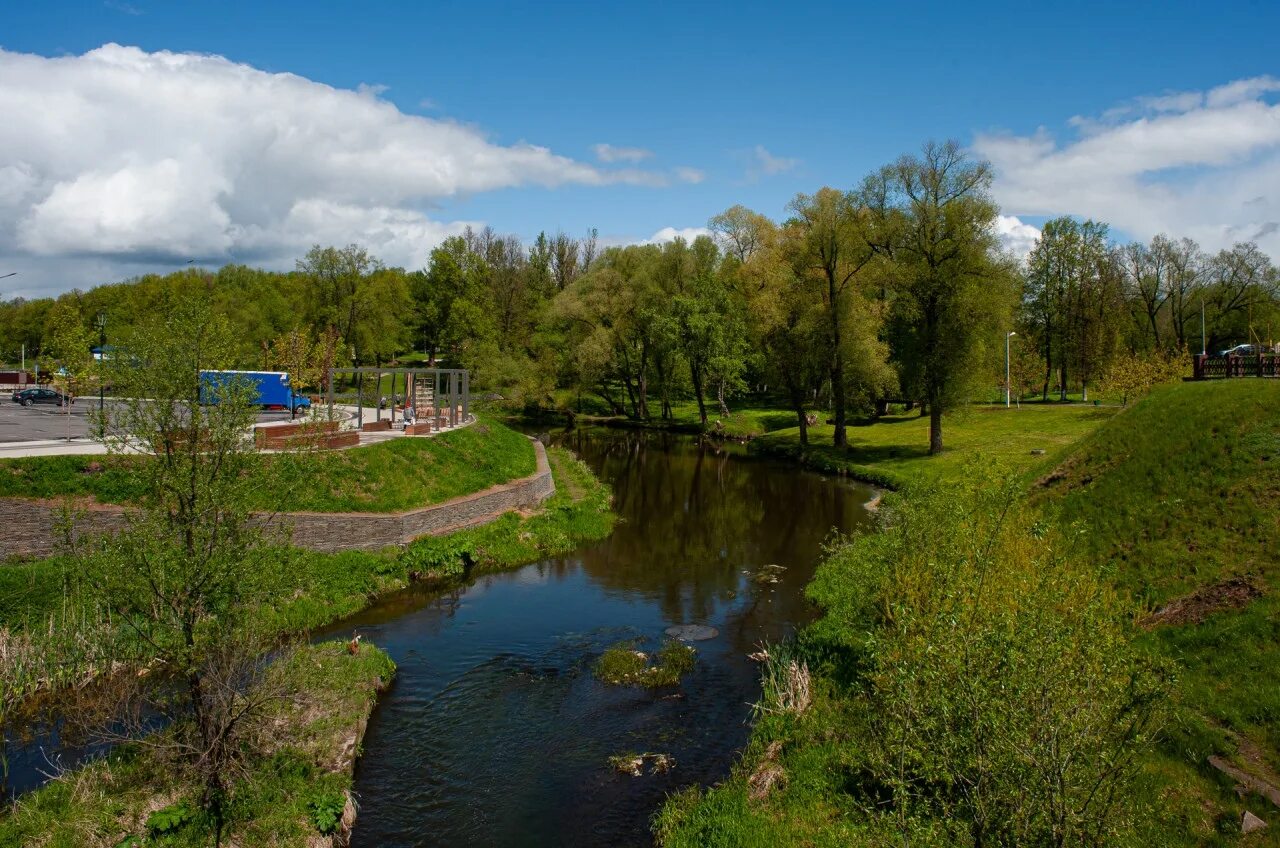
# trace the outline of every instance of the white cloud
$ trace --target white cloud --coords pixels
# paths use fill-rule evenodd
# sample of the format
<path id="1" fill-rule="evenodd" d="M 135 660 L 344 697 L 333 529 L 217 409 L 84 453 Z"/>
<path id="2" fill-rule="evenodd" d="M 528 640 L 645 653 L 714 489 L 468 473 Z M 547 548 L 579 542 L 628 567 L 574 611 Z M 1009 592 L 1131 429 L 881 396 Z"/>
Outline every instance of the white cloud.
<path id="1" fill-rule="evenodd" d="M 1020 260 L 1025 258 L 1033 249 L 1041 234 L 1039 229 L 1023 222 L 1016 216 L 999 215 L 996 224 L 996 234 L 1004 248 Z"/>
<path id="2" fill-rule="evenodd" d="M 693 184 L 697 184 L 703 182 L 706 176 L 704 171 L 692 167 L 682 166 L 674 169 L 675 177 L 682 182 Z"/>
<path id="3" fill-rule="evenodd" d="M 1232 82 L 1203 93 L 1179 92 L 1141 99 L 1106 112 L 1099 119 L 1078 118 L 1072 121 L 1080 135 L 1062 143 L 1043 129 L 1027 136 L 988 134 L 976 137 L 974 151 L 991 161 L 996 168 L 995 196 L 1006 212 L 1015 215 L 1073 215 L 1106 221 L 1127 236 L 1145 240 L 1160 232 L 1197 239 L 1206 248 L 1215 249 L 1250 238 L 1274 256 L 1280 253 L 1280 182 L 1280 107 L 1268 96 L 1280 89 L 1280 80 L 1268 76 Z"/>
<path id="4" fill-rule="evenodd" d="M 600 143 L 593 146 L 592 149 L 599 160 L 604 163 L 625 162 L 639 162 L 652 157 L 654 153 L 645 149 L 634 147 L 624 147 L 616 146 L 605 143 Z"/>
<path id="5" fill-rule="evenodd" d="M 433 221 L 422 211 L 454 197 L 508 187 L 618 184 L 665 185 L 670 176 L 634 168 L 608 169 L 571 159 L 531 143 L 497 144 L 478 129 L 449 120 L 406 114 L 381 97 L 382 86 L 337 89 L 291 74 L 269 73 L 217 56 L 155 52 L 109 44 L 80 56 L 49 58 L 0 50 L 0 113 L 11 117 L 0 123 L 0 264 L 20 270 L 26 291 L 83 286 L 112 279 L 67 281 L 63 269 L 135 269 L 198 258 L 212 264 L 235 259 L 286 268 L 313 243 L 363 243 L 389 263 L 416 265 L 435 242 L 464 224 Z"/>
<path id="6" fill-rule="evenodd" d="M 651 237 L 640 242 L 642 244 L 659 244 L 672 241 L 677 238 L 681 238 L 690 243 L 701 236 L 713 236 L 712 232 L 704 227 L 694 227 L 676 228 L 667 226 L 654 233 Z"/>

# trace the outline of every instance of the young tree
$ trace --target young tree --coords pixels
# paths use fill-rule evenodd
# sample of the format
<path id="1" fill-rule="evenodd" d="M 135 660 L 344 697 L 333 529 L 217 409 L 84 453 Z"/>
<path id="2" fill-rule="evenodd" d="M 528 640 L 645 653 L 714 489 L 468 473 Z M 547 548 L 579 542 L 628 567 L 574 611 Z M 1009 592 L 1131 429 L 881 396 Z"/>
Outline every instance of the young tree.
<path id="1" fill-rule="evenodd" d="M 998 337 L 1016 298 L 1013 269 L 1000 257 L 993 233 L 997 209 L 989 195 L 991 172 L 988 163 L 970 161 L 956 142 L 926 144 L 920 157 L 906 156 L 867 180 L 861 195 L 874 220 L 871 239 L 877 251 L 892 259 L 894 283 L 889 315 L 893 328 L 891 349 L 904 374 L 904 383 L 921 385 L 930 415 L 930 454 L 943 450 L 942 413 L 964 400 L 972 380 L 983 372 L 979 362 L 987 350 L 984 342 Z"/>
<path id="2" fill-rule="evenodd" d="M 127 354 L 110 363 L 113 381 L 123 397 L 107 409 L 101 422 L 112 452 L 145 456 L 128 467 L 141 478 L 143 496 L 121 532 L 96 540 L 72 540 L 72 550 L 97 596 L 146 657 L 163 668 L 170 685 L 133 675 L 121 675 L 106 692 L 119 696 L 106 726 L 157 711 L 173 724 L 161 739 L 203 783 L 205 804 L 220 824 L 230 781 L 247 750 L 245 733 L 267 694 L 254 686 L 264 666 L 261 657 L 275 634 L 262 632 L 254 612 L 272 594 L 272 575 L 280 575 L 253 509 L 270 501 L 271 486 L 290 486 L 288 464 L 279 456 L 268 471 L 253 453 L 250 429 L 255 419 L 254 388 L 244 379 L 205 383 L 203 398 L 200 371 L 230 366 L 237 341 L 208 298 L 179 297 L 166 303 L 123 342 Z"/>
<path id="3" fill-rule="evenodd" d="M 847 447 L 848 402 L 847 398 L 845 326 L 855 283 L 860 273 L 875 259 L 876 253 L 865 237 L 865 212 L 856 206 L 851 196 L 829 188 L 823 188 L 813 195 L 798 194 L 788 207 L 795 215 L 790 242 L 796 249 L 792 257 L 798 270 L 819 280 L 822 303 L 827 317 L 829 366 L 834 412 L 834 446 Z"/>

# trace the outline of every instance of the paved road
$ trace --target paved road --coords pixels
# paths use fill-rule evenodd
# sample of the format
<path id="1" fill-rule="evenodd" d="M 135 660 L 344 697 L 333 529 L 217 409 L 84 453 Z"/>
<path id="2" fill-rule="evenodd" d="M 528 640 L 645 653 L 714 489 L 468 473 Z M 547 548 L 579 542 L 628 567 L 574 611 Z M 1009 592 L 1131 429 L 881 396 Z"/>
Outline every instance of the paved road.
<path id="1" fill-rule="evenodd" d="M 88 438 L 93 427 L 88 415 L 98 406 L 97 398 L 80 398 L 71 406 L 69 415 L 66 409 L 51 405 L 24 407 L 0 396 L 0 443 L 50 440 L 71 438 L 76 439 Z M 290 415 L 286 412 L 263 412 L 257 417 L 260 423 L 287 420 Z"/>

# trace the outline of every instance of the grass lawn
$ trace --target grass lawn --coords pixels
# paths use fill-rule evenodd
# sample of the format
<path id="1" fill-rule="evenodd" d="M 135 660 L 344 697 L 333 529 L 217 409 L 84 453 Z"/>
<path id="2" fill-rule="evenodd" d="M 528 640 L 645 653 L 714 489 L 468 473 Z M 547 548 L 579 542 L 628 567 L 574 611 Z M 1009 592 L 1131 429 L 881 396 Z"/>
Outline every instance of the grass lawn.
<path id="1" fill-rule="evenodd" d="M 1015 408 L 971 406 L 943 418 L 944 452 L 932 458 L 928 454 L 928 418 L 914 413 L 886 416 L 873 423 L 858 424 L 848 427 L 849 448 L 839 451 L 831 445 L 834 427 L 822 423 L 808 429 L 810 447 L 801 450 L 798 427 L 790 427 L 771 432 L 752 441 L 750 448 L 753 452 L 799 457 L 808 465 L 835 472 L 844 472 L 882 485 L 897 486 L 914 479 L 923 481 L 944 479 L 960 474 L 964 462 L 977 455 L 998 460 L 1012 468 L 1032 474 L 1052 466 L 1072 444 L 1104 423 L 1118 411 L 1114 408 L 1079 405 L 1037 404 Z M 1033 449 L 1046 451 L 1043 455 L 1032 454 Z"/>
<path id="2" fill-rule="evenodd" d="M 349 655 L 343 642 L 329 642 L 301 648 L 271 670 L 272 683 L 298 693 L 297 697 L 274 703 L 254 724 L 254 730 L 267 740 L 261 754 L 248 762 L 245 773 L 234 780 L 222 844 L 248 846 L 315 845 L 336 827 L 351 787 L 353 758 L 358 747 L 348 745 L 362 729 L 379 691 L 391 681 L 396 666 L 384 652 L 370 644 L 361 645 L 356 655 Z M 187 778 L 182 767 L 167 760 L 163 749 L 147 745 L 128 745 L 87 766 L 67 773 L 20 799 L 0 819 L 0 845 L 57 848 L 105 848 L 142 845 L 203 846 L 214 844 L 211 824 L 199 810 L 200 789 Z"/>
<path id="3" fill-rule="evenodd" d="M 283 491 L 264 492 L 259 508 L 266 510 L 340 512 L 391 512 L 438 503 L 534 473 L 536 466 L 534 449 L 528 438 L 492 420 L 483 420 L 474 425 L 427 438 L 400 438 L 361 448 L 296 455 L 261 455 L 257 460 L 265 464 L 296 463 L 289 476 L 300 482 Z M 66 496 L 91 496 L 100 502 L 122 504 L 139 499 L 146 483 L 128 467 L 147 460 L 139 457 L 48 456 L 0 460 L 0 497 L 56 498 Z"/>

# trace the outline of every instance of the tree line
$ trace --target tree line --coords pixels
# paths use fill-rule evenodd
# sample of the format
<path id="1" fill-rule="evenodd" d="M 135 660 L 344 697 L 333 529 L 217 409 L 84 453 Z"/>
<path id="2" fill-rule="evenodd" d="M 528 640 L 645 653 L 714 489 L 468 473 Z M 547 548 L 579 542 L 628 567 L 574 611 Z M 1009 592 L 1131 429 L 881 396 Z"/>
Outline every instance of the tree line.
<path id="1" fill-rule="evenodd" d="M 824 188 L 794 198 L 781 222 L 737 205 L 709 220 L 710 236 L 670 243 L 601 247 L 594 229 L 584 238 L 542 233 L 530 244 L 487 228 L 444 239 L 421 270 L 387 267 L 361 247 L 315 247 L 288 273 L 228 265 L 215 272 L 187 269 L 40 300 L 14 300 L 0 305 L 0 353 L 13 361 L 24 343 L 29 356 L 53 358 L 68 325 L 91 329 L 101 312 L 112 336 L 124 333 L 174 292 L 201 290 L 234 327 L 240 367 L 290 367 L 299 386 L 321 388 L 323 365 L 422 361 L 472 369 L 476 384 L 511 406 L 533 409 L 594 409 L 644 420 L 672 418 L 673 399 L 694 399 L 702 422 L 728 414 L 730 399 L 747 395 L 789 405 L 805 442 L 817 409 L 829 416 L 835 445 L 845 445 L 850 422 L 902 402 L 931 416 L 930 450 L 942 449 L 942 414 L 1003 384 L 1006 335 L 1012 330 L 1010 376 L 1015 393 L 1062 397 L 1094 387 L 1104 374 L 1133 358 L 1270 338 L 1280 321 L 1280 277 L 1272 260 L 1249 242 L 1209 255 L 1190 240 L 1158 236 L 1148 244 L 1115 244 L 1105 223 L 1064 218 L 1050 221 L 1025 261 L 1001 250 L 990 168 L 950 142 L 932 143 L 869 174 L 853 189 Z"/>

